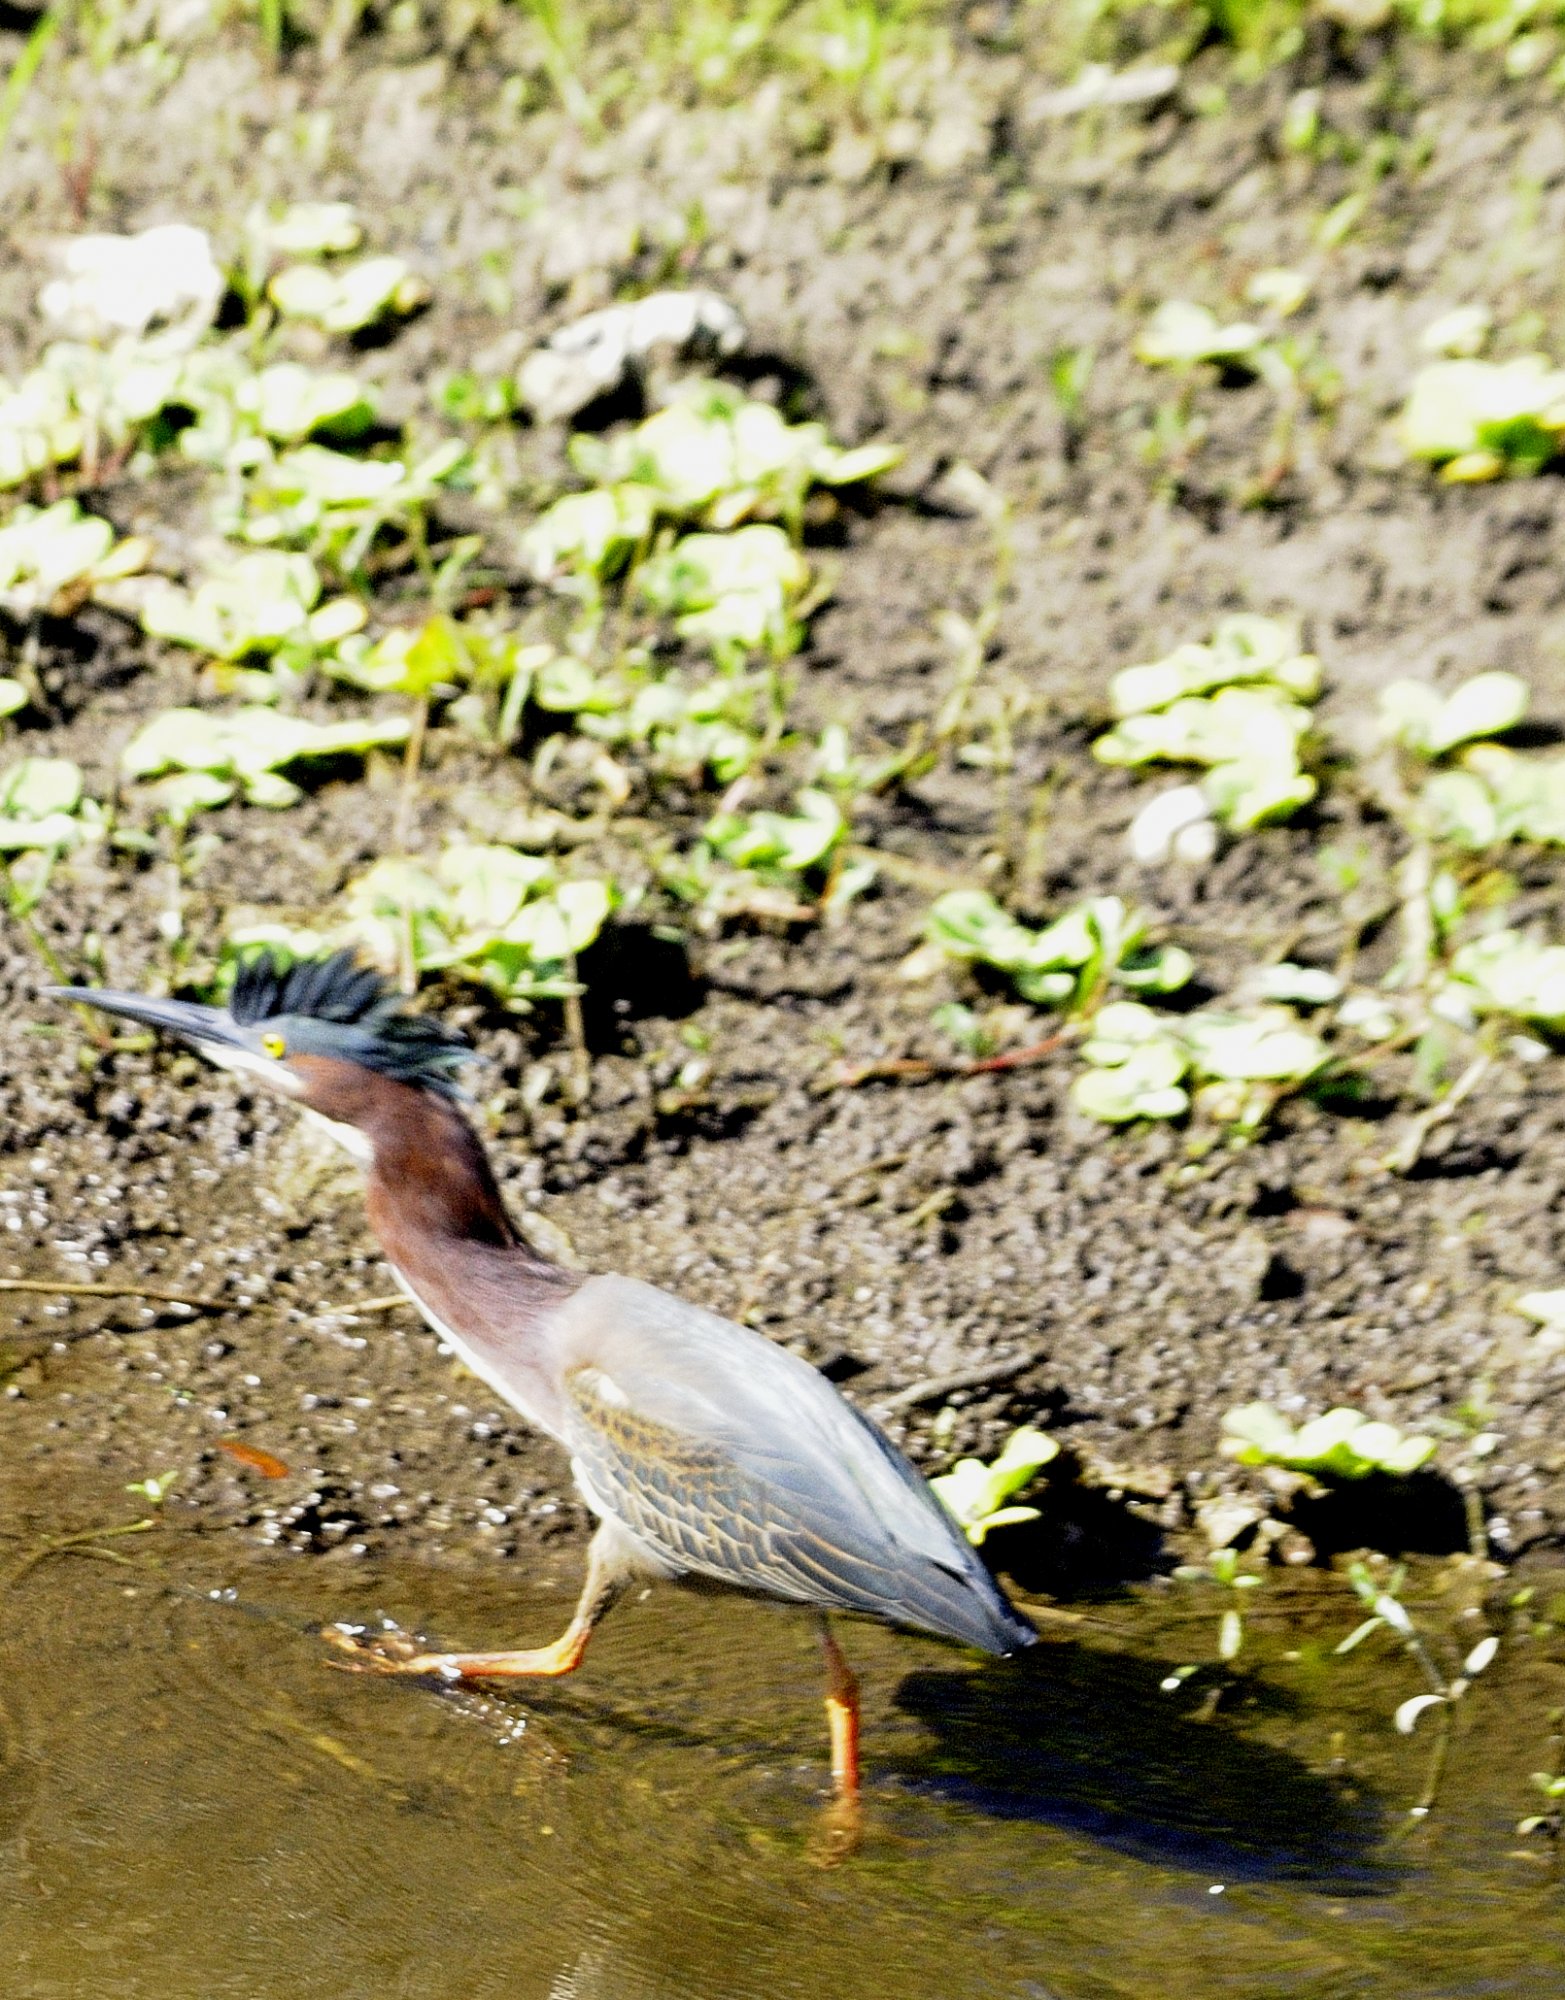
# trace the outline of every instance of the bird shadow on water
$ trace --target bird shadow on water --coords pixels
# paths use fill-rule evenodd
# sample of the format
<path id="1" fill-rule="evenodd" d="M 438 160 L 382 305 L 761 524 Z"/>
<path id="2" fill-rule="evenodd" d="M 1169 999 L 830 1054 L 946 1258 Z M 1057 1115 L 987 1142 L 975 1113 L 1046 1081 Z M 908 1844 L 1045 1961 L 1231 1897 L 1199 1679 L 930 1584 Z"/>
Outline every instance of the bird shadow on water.
<path id="1" fill-rule="evenodd" d="M 934 1739 L 927 1749 L 902 1757 L 897 1774 L 911 1790 L 946 1798 L 989 1818 L 1028 1820 L 1069 1830 L 1139 1859 L 1232 1881 L 1293 1881 L 1341 1894 L 1382 1894 L 1395 1887 L 1396 1873 L 1377 1854 L 1385 1826 L 1379 1802 L 1359 1785 L 1318 1770 L 1287 1750 L 1259 1742 L 1220 1711 L 1208 1716 L 1198 1694 L 1183 1685 L 1164 1691 L 1175 1664 L 1067 1641 L 1047 1643 L 1020 1658 L 971 1672 L 919 1671 L 901 1681 L 894 1702 Z M 1228 1698 L 1251 1719 L 1291 1708 L 1289 1699 L 1262 1681 L 1235 1675 Z"/>

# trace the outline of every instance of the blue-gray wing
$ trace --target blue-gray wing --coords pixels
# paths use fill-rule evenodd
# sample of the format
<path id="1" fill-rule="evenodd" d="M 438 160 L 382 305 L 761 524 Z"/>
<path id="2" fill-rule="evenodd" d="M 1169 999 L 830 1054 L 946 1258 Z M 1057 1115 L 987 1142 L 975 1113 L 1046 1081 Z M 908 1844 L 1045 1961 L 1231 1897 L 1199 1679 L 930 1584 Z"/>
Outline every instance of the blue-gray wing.
<path id="1" fill-rule="evenodd" d="M 588 1502 L 617 1521 L 665 1565 L 787 1600 L 869 1613 L 1001 1654 L 1031 1643 L 1036 1635 L 1009 1605 L 927 1484 L 893 1445 L 808 1364 L 755 1333 L 632 1279 L 591 1278 L 560 1308 L 549 1329 L 563 1357 L 566 1412 L 563 1435 Z"/>

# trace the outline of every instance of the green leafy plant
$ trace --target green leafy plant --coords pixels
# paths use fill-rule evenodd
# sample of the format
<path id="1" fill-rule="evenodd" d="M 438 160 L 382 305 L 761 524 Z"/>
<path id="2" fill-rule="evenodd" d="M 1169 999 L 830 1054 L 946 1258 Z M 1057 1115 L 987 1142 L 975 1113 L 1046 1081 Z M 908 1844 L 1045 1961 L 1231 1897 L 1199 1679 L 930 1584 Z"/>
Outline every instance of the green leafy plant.
<path id="1" fill-rule="evenodd" d="M 1404 1433 L 1389 1423 L 1375 1421 L 1348 1407 L 1335 1408 L 1297 1428 L 1268 1403 L 1258 1401 L 1227 1412 L 1222 1421 L 1222 1451 L 1246 1465 L 1271 1465 L 1321 1478 L 1357 1480 L 1379 1473 L 1403 1477 L 1423 1467 L 1435 1453 L 1436 1441 L 1428 1436 Z"/>
<path id="2" fill-rule="evenodd" d="M 143 568 L 151 552 L 150 543 L 143 537 L 118 538 L 110 523 L 82 511 L 75 499 L 64 499 L 44 509 L 18 505 L 0 527 L 0 605 L 17 617 L 29 617 L 41 611 L 65 611 L 100 587 L 122 580 Z"/>
<path id="3" fill-rule="evenodd" d="M 484 986 L 515 1011 L 526 1011 L 535 1000 L 567 997 L 580 992 L 573 961 L 598 935 L 613 905 L 612 885 L 600 878 L 562 879 L 553 862 L 499 845 L 452 843 L 430 864 L 393 858 L 378 863 L 348 886 L 344 896 L 345 922 L 339 938 L 360 943 L 378 963 L 390 967 L 405 965 L 414 973 L 450 972 Z"/>
<path id="4" fill-rule="evenodd" d="M 396 628 L 372 645 L 349 641 L 326 666 L 332 675 L 375 691 L 456 694 L 447 716 L 480 740 L 505 744 L 514 741 L 526 716 L 541 724 L 568 717 L 577 732 L 614 751 L 628 753 L 643 772 L 699 784 L 709 775 L 725 786 L 747 773 L 775 731 L 780 699 L 773 674 L 721 675 L 692 684 L 662 672 L 647 648 L 626 648 L 610 668 L 600 669 L 578 654 L 439 616 L 421 628 Z"/>
<path id="5" fill-rule="evenodd" d="M 1283 621 L 1245 614 L 1221 620 L 1208 644 L 1184 644 L 1160 661 L 1123 670 L 1111 681 L 1110 697 L 1117 724 L 1093 743 L 1093 756 L 1110 765 L 1135 766 L 1156 762 L 1194 763 L 1210 767 L 1201 787 L 1213 816 L 1235 831 L 1289 817 L 1316 794 L 1316 781 L 1300 767 L 1300 747 L 1312 724 L 1307 706 L 1320 692 L 1319 662 L 1299 649 L 1297 630 Z"/>
<path id="6" fill-rule="evenodd" d="M 1502 1015 L 1534 1023 L 1556 1031 L 1565 1029 L 1565 946 L 1543 944 L 1514 929 L 1500 929 L 1462 945 L 1452 955 L 1446 993 L 1467 1003 L 1473 1013 Z"/>
<path id="7" fill-rule="evenodd" d="M 810 583 L 808 564 L 779 527 L 756 523 L 730 532 L 689 534 L 643 566 L 637 578 L 639 593 L 654 609 L 672 617 L 680 637 L 708 648 L 719 664 L 735 670 L 758 648 L 780 657 L 797 646 L 800 631 L 792 614 Z"/>
<path id="8" fill-rule="evenodd" d="M 178 1469 L 160 1474 L 152 1474 L 139 1481 L 128 1483 L 125 1488 L 128 1493 L 144 1499 L 154 1507 L 161 1507 L 182 1475 Z"/>
<path id="9" fill-rule="evenodd" d="M 263 259 L 323 257 L 350 253 L 360 246 L 365 231 L 354 207 L 345 201 L 296 202 L 273 216 L 260 204 L 252 208 L 246 218 L 245 232 L 248 243 Z"/>
<path id="10" fill-rule="evenodd" d="M 910 772 L 929 767 L 934 755 L 923 747 L 920 731 L 913 731 L 902 748 L 880 749 L 865 754 L 855 749 L 850 731 L 841 723 L 827 723 L 822 730 L 809 765 L 812 781 L 831 789 L 844 799 L 878 793 Z"/>
<path id="11" fill-rule="evenodd" d="M 1465 748 L 1457 768 L 1435 771 L 1424 785 L 1415 807 L 1418 825 L 1427 837 L 1478 850 L 1516 840 L 1565 845 L 1565 759 L 1530 758 L 1493 743 L 1476 743 Z"/>
<path id="12" fill-rule="evenodd" d="M 669 857 L 661 869 L 665 886 L 680 899 L 696 906 L 709 925 L 740 916 L 792 922 L 811 920 L 824 909 L 840 907 L 870 886 L 876 874 L 872 863 L 842 863 L 837 854 L 849 826 L 836 800 L 817 788 L 806 787 L 796 795 L 796 812 L 722 810 L 707 822 L 700 841 L 686 853 Z"/>
<path id="13" fill-rule="evenodd" d="M 0 375 L 0 490 L 18 486 L 49 469 L 124 443 L 165 410 L 178 394 L 185 364 L 183 352 L 128 336 L 101 348 L 70 342 L 56 342 L 46 349 L 38 364 L 14 383 Z"/>
<path id="14" fill-rule="evenodd" d="M 346 266 L 328 267 L 313 263 L 291 264 L 275 274 L 267 283 L 266 296 L 284 317 L 309 320 L 336 334 L 355 334 L 391 317 L 404 316 L 422 307 L 430 297 L 429 287 L 401 257 L 379 254 Z"/>
<path id="15" fill-rule="evenodd" d="M 1089 899 L 1038 932 L 1018 922 L 984 891 L 953 891 L 937 900 L 925 919 L 925 937 L 950 958 L 987 964 L 1006 974 L 1022 997 L 1036 1004 L 1080 1009 L 1110 984 L 1157 993 L 1173 992 L 1187 984 L 1194 972 L 1194 961 L 1179 946 L 1149 946 L 1145 941 L 1146 919 L 1114 896 Z"/>
<path id="16" fill-rule="evenodd" d="M 1433 760 L 1476 740 L 1504 734 L 1524 721 L 1530 702 L 1530 688 L 1516 675 L 1499 671 L 1482 673 L 1464 682 L 1447 697 L 1424 682 L 1400 678 L 1381 691 L 1379 724 L 1384 735 L 1421 757 Z"/>
<path id="17" fill-rule="evenodd" d="M 217 526 L 241 542 L 266 546 L 291 545 L 308 553 L 315 562 L 358 588 L 368 588 L 367 559 L 385 531 L 401 536 L 413 558 L 428 570 L 426 516 L 438 496 L 463 478 L 470 459 L 466 447 L 457 440 L 447 440 L 417 459 L 358 457 L 312 443 L 281 454 L 250 454 L 242 482 L 216 510 Z M 459 573 L 481 544 L 459 540 L 447 554 Z M 432 594 L 450 596 L 449 585 L 432 578 Z"/>
<path id="18" fill-rule="evenodd" d="M 1295 702 L 1313 702 L 1321 692 L 1322 678 L 1318 657 L 1300 650 L 1298 629 L 1291 623 L 1257 614 L 1233 614 L 1219 621 L 1208 642 L 1185 642 L 1158 661 L 1122 669 L 1110 681 L 1110 704 L 1116 719 L 1164 711 L 1183 699 L 1233 687 L 1259 688 L 1280 693 Z"/>
<path id="19" fill-rule="evenodd" d="M 1336 975 L 1321 968 L 1282 961 L 1258 969 L 1245 980 L 1245 993 L 1267 1001 L 1300 1007 L 1321 1007 L 1341 998 L 1344 984 Z"/>
<path id="20" fill-rule="evenodd" d="M 371 692 L 401 694 L 417 702 L 446 701 L 446 718 L 477 740 L 505 749 L 515 741 L 531 696 L 536 692 L 543 671 L 558 657 L 550 644 L 531 642 L 518 633 L 484 627 L 440 612 L 419 626 L 395 626 L 375 641 L 353 634 L 321 661 L 328 676 Z"/>
<path id="21" fill-rule="evenodd" d="M 1253 1129 L 1269 1113 L 1281 1091 L 1309 1081 L 1330 1057 L 1326 1044 L 1283 1007 L 1263 1007 L 1249 1012 L 1206 1010 L 1184 1015 L 1161 1013 L 1139 1002 L 1121 1001 L 1105 1006 L 1094 1019 L 1092 1033 L 1081 1049 L 1088 1067 L 1072 1084 L 1071 1101 L 1089 1116 L 1110 1123 L 1181 1117 L 1191 1106 L 1190 1086 L 1202 1086 L 1203 1105 L 1222 1122 Z"/>
<path id="22" fill-rule="evenodd" d="M 295 362 L 279 362 L 257 369 L 242 346 L 228 344 L 198 349 L 185 357 L 173 379 L 148 386 L 161 394 L 160 406 L 148 414 L 149 438 L 155 444 L 176 443 L 180 454 L 189 461 L 238 474 L 267 461 L 274 445 L 294 445 L 314 437 L 340 442 L 356 440 L 372 427 L 378 417 L 378 393 L 351 372 L 309 369 Z"/>
<path id="23" fill-rule="evenodd" d="M 702 835 L 715 854 L 737 868 L 770 869 L 797 875 L 822 863 L 846 833 L 846 822 L 835 800 L 818 789 L 807 788 L 798 794 L 798 811 L 793 816 L 766 809 L 743 814 L 728 812 L 718 813 L 706 823 Z"/>
<path id="24" fill-rule="evenodd" d="M 1268 342 L 1264 328 L 1246 320 L 1224 324 L 1205 306 L 1179 299 L 1167 301 L 1155 310 L 1135 341 L 1135 356 L 1149 366 L 1192 367 L 1206 362 L 1252 374 L 1260 372 Z"/>
<path id="25" fill-rule="evenodd" d="M 297 763 L 362 754 L 374 748 L 399 746 L 407 740 L 411 725 L 405 717 L 365 718 L 329 724 L 317 723 L 265 707 L 251 706 L 228 711 L 176 708 L 157 715 L 134 736 L 122 755 L 122 768 L 132 780 L 164 779 L 151 796 L 160 810 L 177 822 L 241 796 L 247 802 L 272 808 L 290 807 L 303 796 L 299 787 L 280 773 Z"/>
<path id="26" fill-rule="evenodd" d="M 85 796 L 82 769 L 69 759 L 27 756 L 0 772 L 0 853 L 55 850 L 65 852 L 101 836 L 107 819 L 101 806 Z"/>
<path id="27" fill-rule="evenodd" d="M 579 471 L 597 486 L 633 486 L 645 490 L 659 513 L 675 519 L 700 519 L 721 530 L 760 513 L 796 519 L 811 485 L 843 486 L 865 482 L 896 465 L 901 452 L 885 443 L 845 449 L 833 444 L 823 423 L 789 424 L 776 408 L 719 381 L 695 380 L 681 385 L 671 403 L 628 432 L 605 440 L 581 433 L 571 439 L 571 456 Z"/>
<path id="28" fill-rule="evenodd" d="M 103 347 L 60 341 L 47 348 L 38 364 L 14 384 L 0 377 L 0 488 L 17 486 L 52 466 L 89 459 L 138 441 L 155 450 L 177 444 L 182 455 L 199 463 L 236 469 L 264 454 L 267 441 L 294 443 L 310 436 L 359 437 L 376 416 L 374 393 L 351 374 L 310 371 L 291 362 L 256 369 L 239 346 L 224 344 L 187 350 L 161 339 L 126 336 Z"/>
<path id="29" fill-rule="evenodd" d="M 1507 473 L 1534 474 L 1560 455 L 1565 441 L 1565 372 L 1535 353 L 1501 363 L 1471 358 L 1435 361 L 1418 372 L 1413 380 L 1400 425 L 1403 444 L 1410 456 L 1440 464 L 1442 479 L 1458 483 L 1492 479 Z"/>
<path id="30" fill-rule="evenodd" d="M 521 557 L 537 581 L 557 584 L 587 580 L 599 585 L 624 568 L 635 551 L 650 540 L 656 513 L 655 498 L 646 487 L 632 484 L 612 484 L 561 497 L 545 510 L 521 536 Z"/>
<path id="31" fill-rule="evenodd" d="M 1191 1067 L 1189 1052 L 1175 1034 L 1162 1032 L 1150 1010 L 1140 1009 L 1134 1018 L 1112 1005 L 1102 1011 L 1111 1017 L 1084 1047 L 1083 1054 L 1090 1067 L 1076 1078 L 1071 1088 L 1071 1101 L 1079 1110 L 1106 1124 L 1183 1117 L 1191 1103 L 1184 1081 Z"/>
<path id="32" fill-rule="evenodd" d="M 1025 1426 L 1014 1431 L 995 1460 L 987 1463 L 974 1457 L 959 1459 L 948 1473 L 929 1480 L 930 1485 L 974 1545 L 981 1545 L 991 1530 L 1040 1518 L 1038 1508 L 1013 1504 L 1013 1496 L 1030 1487 L 1040 1471 L 1058 1457 L 1060 1448 L 1055 1440 L 1035 1428 Z"/>
<path id="33" fill-rule="evenodd" d="M 1441 1745 L 1448 1735 L 1453 1707 L 1470 1691 L 1473 1681 L 1491 1666 L 1499 1650 L 1499 1638 L 1491 1632 L 1467 1649 L 1455 1674 L 1444 1673 L 1400 1595 L 1407 1572 L 1399 1565 L 1383 1584 L 1366 1562 L 1354 1561 L 1347 1570 L 1350 1587 L 1370 1614 L 1333 1649 L 1339 1657 L 1353 1650 L 1380 1630 L 1390 1632 L 1420 1667 L 1429 1691 L 1400 1702 L 1392 1716 L 1398 1733 L 1411 1735 L 1424 1712 L 1435 1710 L 1442 1724 Z M 1425 1818 L 1434 1803 L 1444 1762 L 1443 1748 L 1438 1748 L 1422 1798 L 1410 1811 L 1413 1818 Z"/>
<path id="34" fill-rule="evenodd" d="M 317 570 L 307 555 L 277 551 L 240 553 L 214 562 L 194 590 L 187 591 L 159 577 L 141 594 L 142 629 L 220 660 L 234 661 L 251 654 L 279 655 L 296 664 L 306 664 L 362 627 L 366 614 L 361 602 L 344 596 L 320 604 L 321 586 Z"/>
<path id="35" fill-rule="evenodd" d="M 1517 1836 L 1525 1837 L 1540 1833 L 1545 1834 L 1557 1847 L 1565 1822 L 1565 1774 L 1556 1769 L 1530 1773 L 1530 1784 L 1545 1800 L 1543 1810 L 1523 1817 L 1516 1825 Z M 1554 1710 L 1550 1718 L 1555 1730 L 1554 1742 L 1557 1754 L 1560 1741 L 1559 1733 L 1560 1711 Z"/>
<path id="36" fill-rule="evenodd" d="M 1244 1610 L 1247 1596 L 1263 1586 L 1263 1576 L 1240 1568 L 1240 1553 L 1231 1546 L 1215 1549 L 1205 1565 L 1181 1565 L 1172 1572 L 1181 1581 L 1208 1581 L 1216 1583 L 1230 1594 L 1230 1601 L 1219 1616 L 1216 1651 L 1224 1666 L 1233 1662 L 1242 1650 L 1245 1638 Z M 1197 1667 L 1179 1669 L 1161 1684 L 1164 1691 L 1172 1692 L 1190 1678 Z"/>
<path id="37" fill-rule="evenodd" d="M 721 785 L 730 785 L 749 771 L 759 755 L 768 732 L 767 714 L 775 707 L 776 691 L 770 674 L 723 676 L 688 687 L 666 679 L 625 676 L 623 699 L 610 708 L 597 701 L 576 711 L 576 724 L 582 733 L 619 750 L 630 750 L 650 773 L 700 783 L 708 773 Z M 547 669 L 540 677 L 540 707 L 549 706 Z M 706 837 L 717 852 L 720 845 L 709 827 Z M 802 835 L 786 845 L 799 846 Z"/>

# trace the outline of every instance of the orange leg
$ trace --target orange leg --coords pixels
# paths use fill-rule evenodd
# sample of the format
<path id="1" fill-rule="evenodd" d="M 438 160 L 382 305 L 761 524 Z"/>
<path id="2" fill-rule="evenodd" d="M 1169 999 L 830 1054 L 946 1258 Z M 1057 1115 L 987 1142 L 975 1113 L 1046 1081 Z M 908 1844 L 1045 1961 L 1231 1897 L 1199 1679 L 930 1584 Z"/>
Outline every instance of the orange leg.
<path id="1" fill-rule="evenodd" d="M 859 1737 L 860 1731 L 859 1691 L 857 1681 L 828 1626 L 822 1621 L 822 1639 L 827 1678 L 826 1707 L 831 1750 L 831 1768 L 834 1794 L 840 1799 L 857 1800 L 860 1788 Z"/>
<path id="2" fill-rule="evenodd" d="M 632 1578 L 601 1538 L 596 1538 L 589 1552 L 588 1572 L 578 1606 L 566 1631 L 554 1643 L 540 1648 L 484 1653 L 449 1653 L 418 1650 L 407 1636 L 395 1633 L 367 1636 L 341 1625 L 327 1627 L 322 1636 L 345 1657 L 339 1664 L 352 1671 L 440 1677 L 444 1679 L 554 1677 L 570 1673 L 580 1664 L 595 1626 L 626 1590 Z"/>
<path id="3" fill-rule="evenodd" d="M 860 1789 L 858 1684 L 822 1614 L 820 1628 L 827 1677 L 826 1706 L 830 1742 L 833 1795 L 810 1847 L 813 1860 L 821 1867 L 835 1867 L 858 1850 L 863 1836 Z"/>

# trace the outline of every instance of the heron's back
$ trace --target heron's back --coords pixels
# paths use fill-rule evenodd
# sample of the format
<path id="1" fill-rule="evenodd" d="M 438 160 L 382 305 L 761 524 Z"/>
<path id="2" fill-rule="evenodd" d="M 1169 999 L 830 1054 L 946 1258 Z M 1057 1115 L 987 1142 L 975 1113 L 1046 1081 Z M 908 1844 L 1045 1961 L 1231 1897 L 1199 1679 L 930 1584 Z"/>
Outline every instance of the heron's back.
<path id="1" fill-rule="evenodd" d="M 567 1415 L 561 1433 L 589 1504 L 627 1529 L 660 1564 L 788 1600 L 868 1613 L 1000 1654 L 1034 1643 L 1035 1631 L 1011 1608 L 953 1520 L 909 1461 L 809 1364 L 754 1332 L 634 1279 L 592 1277 L 548 1313 L 540 1331 L 561 1360 Z"/>

